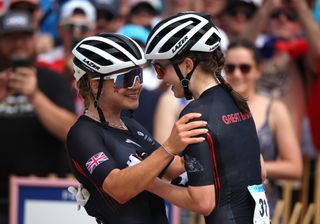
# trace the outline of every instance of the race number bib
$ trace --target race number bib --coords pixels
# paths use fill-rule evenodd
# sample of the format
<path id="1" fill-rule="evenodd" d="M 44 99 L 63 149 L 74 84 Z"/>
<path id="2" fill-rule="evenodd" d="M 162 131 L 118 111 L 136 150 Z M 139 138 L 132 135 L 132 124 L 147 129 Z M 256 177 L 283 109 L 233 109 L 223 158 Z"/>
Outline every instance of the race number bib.
<path id="1" fill-rule="evenodd" d="M 264 189 L 262 184 L 258 185 L 252 185 L 247 187 L 251 195 L 255 201 L 255 207 L 253 221 L 254 224 L 270 224 L 270 217 L 269 208 L 266 197 Z"/>

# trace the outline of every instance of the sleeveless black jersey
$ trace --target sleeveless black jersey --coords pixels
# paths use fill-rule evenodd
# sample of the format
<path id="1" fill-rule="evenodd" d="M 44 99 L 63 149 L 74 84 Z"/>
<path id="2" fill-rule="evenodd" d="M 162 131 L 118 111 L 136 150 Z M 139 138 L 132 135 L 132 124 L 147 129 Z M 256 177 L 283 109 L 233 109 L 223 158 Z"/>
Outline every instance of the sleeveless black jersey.
<path id="1" fill-rule="evenodd" d="M 229 93 L 220 84 L 207 90 L 196 100 L 192 102 L 181 112 L 181 116 L 191 112 L 198 112 L 202 114 L 201 120 L 207 120 L 209 132 L 206 137 L 206 141 L 202 143 L 189 145 L 183 153 L 185 160 L 185 167 L 188 174 L 189 181 L 189 185 L 194 186 L 201 186 L 214 184 L 216 199 L 216 206 L 212 213 L 205 218 L 207 224 L 247 224 L 253 222 L 253 218 L 255 203 L 247 188 L 248 185 L 261 184 L 260 150 L 255 125 L 251 114 L 245 114 L 241 113 Z"/>
<path id="2" fill-rule="evenodd" d="M 113 128 L 95 121 L 85 116 L 81 116 L 68 133 L 67 142 L 68 151 L 72 166 L 73 172 L 78 181 L 84 185 L 90 193 L 90 197 L 88 202 L 85 207 L 86 210 L 89 215 L 96 217 L 105 223 L 112 224 L 168 224 L 167 220 L 164 201 L 159 197 L 151 193 L 144 191 L 126 203 L 120 204 L 101 189 L 104 180 L 111 171 L 116 168 L 122 169 L 127 167 L 127 162 L 130 155 L 136 153 L 141 155 L 143 152 L 150 154 L 160 146 L 142 126 L 133 119 L 129 118 L 122 118 L 128 129 L 128 131 L 121 130 Z"/>

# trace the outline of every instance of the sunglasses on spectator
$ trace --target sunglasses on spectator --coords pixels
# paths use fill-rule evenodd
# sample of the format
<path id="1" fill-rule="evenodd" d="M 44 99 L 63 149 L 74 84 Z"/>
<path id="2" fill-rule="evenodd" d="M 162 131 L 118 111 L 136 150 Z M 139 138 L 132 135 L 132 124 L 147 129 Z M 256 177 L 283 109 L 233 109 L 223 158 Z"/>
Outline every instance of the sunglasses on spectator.
<path id="1" fill-rule="evenodd" d="M 291 10 L 278 10 L 271 13 L 270 17 L 273 19 L 278 19 L 282 16 L 285 16 L 289 21 L 294 22 L 298 20 L 297 16 L 295 12 Z"/>
<path id="2" fill-rule="evenodd" d="M 255 12 L 255 10 L 250 7 L 240 7 L 240 6 L 238 7 L 234 6 L 236 7 L 231 7 L 226 10 L 227 14 L 233 17 L 235 17 L 239 14 L 243 14 L 246 18 L 247 19 L 251 19 Z"/>
<path id="3" fill-rule="evenodd" d="M 114 87 L 118 89 L 122 88 L 126 88 L 130 89 L 134 88 L 134 87 L 139 80 L 140 85 L 141 84 L 143 83 L 143 73 L 142 68 L 134 68 L 132 70 L 120 73 L 116 73 L 108 76 L 104 76 L 103 80 L 114 80 Z M 101 78 L 99 77 L 95 77 L 90 80 L 98 80 Z"/>
<path id="4" fill-rule="evenodd" d="M 73 32 L 77 29 L 79 29 L 80 30 L 82 34 L 84 34 L 90 31 L 90 29 L 89 25 L 85 24 L 69 23 L 67 23 L 63 25 L 65 31 L 69 32 Z"/>
<path id="5" fill-rule="evenodd" d="M 252 67 L 250 64 L 242 63 L 244 64 L 235 65 L 237 64 L 226 64 L 224 67 L 226 74 L 233 74 L 235 72 L 236 68 L 239 68 L 241 72 L 243 75 L 247 75 L 250 71 Z"/>

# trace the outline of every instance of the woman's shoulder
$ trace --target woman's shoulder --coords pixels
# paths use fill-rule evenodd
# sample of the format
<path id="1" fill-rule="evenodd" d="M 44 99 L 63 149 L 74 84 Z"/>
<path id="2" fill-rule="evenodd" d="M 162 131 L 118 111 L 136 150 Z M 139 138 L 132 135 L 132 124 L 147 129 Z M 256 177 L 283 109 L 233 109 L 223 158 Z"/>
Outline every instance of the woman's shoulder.
<path id="1" fill-rule="evenodd" d="M 96 135 L 101 129 L 98 122 L 92 120 L 86 116 L 82 114 L 70 129 L 68 135 L 69 139 L 71 137 L 76 137 L 80 138 L 84 137 L 88 137 L 91 135 Z"/>
<path id="2" fill-rule="evenodd" d="M 282 123 L 283 120 L 287 120 L 289 117 L 290 116 L 286 106 L 281 100 L 277 99 L 273 99 L 272 102 L 270 109 L 270 124 L 271 122 L 272 126 L 276 126 Z"/>
<path id="3" fill-rule="evenodd" d="M 271 108 L 271 112 L 272 114 L 276 114 L 280 113 L 287 112 L 287 109 L 285 105 L 281 100 L 277 99 L 272 99 Z"/>

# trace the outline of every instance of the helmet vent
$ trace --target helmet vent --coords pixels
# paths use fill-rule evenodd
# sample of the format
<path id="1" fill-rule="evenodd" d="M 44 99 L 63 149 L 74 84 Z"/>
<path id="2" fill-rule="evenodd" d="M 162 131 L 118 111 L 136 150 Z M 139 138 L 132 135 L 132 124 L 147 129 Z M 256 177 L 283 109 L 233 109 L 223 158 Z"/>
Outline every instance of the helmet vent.
<path id="1" fill-rule="evenodd" d="M 209 37 L 211 38 L 207 38 L 209 39 L 204 43 L 207 45 L 213 45 L 215 43 L 220 42 L 221 38 L 215 33 L 214 33 Z"/>

